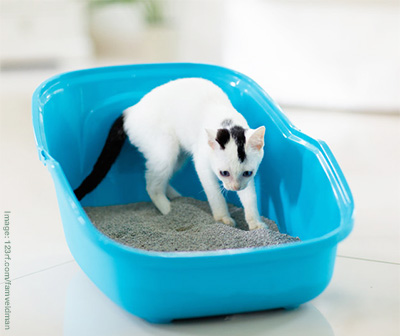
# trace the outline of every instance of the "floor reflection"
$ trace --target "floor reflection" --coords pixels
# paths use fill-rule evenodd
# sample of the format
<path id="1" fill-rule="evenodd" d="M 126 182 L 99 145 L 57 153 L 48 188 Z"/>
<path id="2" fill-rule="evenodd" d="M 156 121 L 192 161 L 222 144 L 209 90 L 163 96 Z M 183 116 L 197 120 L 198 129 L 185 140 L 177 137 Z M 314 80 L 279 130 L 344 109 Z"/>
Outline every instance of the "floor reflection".
<path id="1" fill-rule="evenodd" d="M 182 335 L 217 336 L 228 335 L 232 336 L 253 335 L 266 335 L 271 336 L 280 335 L 334 336 L 333 331 L 329 323 L 321 313 L 310 303 L 304 305 L 293 311 L 279 310 L 215 317 L 175 321 L 171 324 L 161 325 L 151 324 L 128 313 L 108 299 L 86 276 L 80 269 L 70 282 L 65 302 L 64 329 L 64 336 L 116 335 L 120 336 L 127 335 L 171 335 Z"/>

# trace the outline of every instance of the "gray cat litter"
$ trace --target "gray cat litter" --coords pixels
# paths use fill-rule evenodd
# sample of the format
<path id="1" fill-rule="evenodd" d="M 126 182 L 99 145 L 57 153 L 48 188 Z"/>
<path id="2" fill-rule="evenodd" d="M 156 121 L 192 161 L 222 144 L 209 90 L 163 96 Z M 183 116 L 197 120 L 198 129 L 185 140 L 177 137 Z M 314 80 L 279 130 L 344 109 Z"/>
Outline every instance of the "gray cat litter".
<path id="1" fill-rule="evenodd" d="M 237 223 L 236 227 L 231 227 L 224 224 L 215 222 L 211 214 L 208 203 L 187 197 L 181 197 L 171 201 L 171 212 L 167 215 L 162 215 L 151 202 L 145 202 L 122 205 L 98 207 L 85 207 L 85 210 L 95 227 L 107 236 L 123 244 L 141 249 L 153 251 L 205 251 L 266 246 L 297 242 L 299 238 L 279 233 L 277 226 L 272 220 L 262 217 L 266 227 L 260 229 L 249 231 L 244 216 L 244 209 L 229 205 L 231 216 Z"/>

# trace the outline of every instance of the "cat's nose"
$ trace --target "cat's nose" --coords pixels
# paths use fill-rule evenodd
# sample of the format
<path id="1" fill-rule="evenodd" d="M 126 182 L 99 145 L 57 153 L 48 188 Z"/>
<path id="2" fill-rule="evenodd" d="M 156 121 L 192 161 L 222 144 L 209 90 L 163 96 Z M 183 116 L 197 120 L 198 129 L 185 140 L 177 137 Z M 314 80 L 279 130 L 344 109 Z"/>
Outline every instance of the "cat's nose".
<path id="1" fill-rule="evenodd" d="M 231 187 L 233 191 L 237 191 L 240 190 L 240 184 L 238 183 L 233 183 L 231 186 Z"/>

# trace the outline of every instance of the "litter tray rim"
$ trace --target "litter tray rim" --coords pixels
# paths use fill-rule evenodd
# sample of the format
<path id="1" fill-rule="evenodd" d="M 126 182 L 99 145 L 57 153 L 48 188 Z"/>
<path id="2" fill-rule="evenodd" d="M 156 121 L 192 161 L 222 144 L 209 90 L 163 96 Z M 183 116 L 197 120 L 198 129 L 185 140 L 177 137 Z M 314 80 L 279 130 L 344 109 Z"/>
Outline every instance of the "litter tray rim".
<path id="1" fill-rule="evenodd" d="M 136 64 L 99 67 L 70 71 L 53 76 L 41 83 L 34 92 L 32 98 L 32 117 L 35 141 L 40 161 L 54 173 L 53 177 L 58 179 L 63 188 L 63 194 L 75 216 L 90 225 L 81 225 L 88 237 L 105 250 L 130 254 L 134 253 L 143 257 L 170 258 L 176 259 L 218 257 L 228 257 L 242 255 L 268 253 L 270 257 L 278 254 L 280 259 L 286 255 L 290 258 L 295 252 L 297 256 L 312 253 L 323 247 L 334 246 L 347 237 L 353 228 L 354 218 L 354 203 L 351 191 L 343 174 L 332 152 L 324 141 L 315 139 L 302 132 L 292 123 L 275 102 L 254 80 L 239 72 L 221 66 L 199 63 L 151 63 L 147 64 Z M 99 75 L 103 77 L 108 74 L 114 74 L 120 71 L 123 76 L 126 69 L 149 69 L 152 68 L 188 70 L 196 68 L 202 68 L 208 71 L 215 71 L 237 77 L 256 93 L 257 102 L 262 106 L 268 106 L 271 118 L 283 134 L 291 141 L 299 142 L 318 155 L 320 161 L 334 189 L 341 218 L 337 228 L 319 237 L 298 242 L 279 245 L 260 247 L 229 249 L 210 251 L 181 251 L 173 252 L 145 250 L 125 245 L 108 237 L 94 226 L 74 194 L 71 186 L 66 177 L 60 164 L 49 153 L 44 128 L 42 107 L 51 94 L 51 90 L 58 87 L 63 81 L 74 81 L 78 82 L 86 75 L 95 77 Z"/>

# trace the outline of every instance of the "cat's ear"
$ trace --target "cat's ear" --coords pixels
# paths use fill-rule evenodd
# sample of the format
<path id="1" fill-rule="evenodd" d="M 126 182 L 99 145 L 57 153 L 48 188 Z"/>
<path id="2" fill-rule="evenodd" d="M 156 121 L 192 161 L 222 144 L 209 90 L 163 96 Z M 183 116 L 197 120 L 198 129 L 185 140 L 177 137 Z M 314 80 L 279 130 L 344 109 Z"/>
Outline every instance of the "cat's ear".
<path id="1" fill-rule="evenodd" d="M 216 133 L 218 133 L 214 130 L 208 129 L 204 130 L 206 131 L 208 139 L 208 143 L 210 147 L 214 150 L 218 148 L 218 144 L 216 140 Z"/>
<path id="2" fill-rule="evenodd" d="M 258 128 L 254 130 L 254 131 L 249 138 L 247 142 L 248 146 L 249 146 L 253 149 L 257 150 L 261 150 L 263 148 L 264 144 L 265 127 L 263 126 L 262 126 Z"/>

